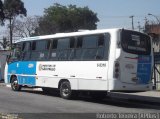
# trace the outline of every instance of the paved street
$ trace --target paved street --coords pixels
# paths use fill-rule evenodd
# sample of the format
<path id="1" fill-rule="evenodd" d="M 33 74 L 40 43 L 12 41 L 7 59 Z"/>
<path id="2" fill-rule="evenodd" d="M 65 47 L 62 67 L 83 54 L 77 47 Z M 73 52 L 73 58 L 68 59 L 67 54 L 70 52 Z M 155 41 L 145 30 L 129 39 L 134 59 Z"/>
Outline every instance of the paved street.
<path id="1" fill-rule="evenodd" d="M 9 88 L 2 86 L 0 86 L 0 112 L 3 113 L 29 113 L 36 114 L 36 116 L 41 113 L 159 113 L 160 111 L 160 107 L 158 106 L 154 106 L 146 104 L 141 104 L 133 102 L 128 102 L 121 100 L 110 99 L 106 99 L 102 101 L 95 101 L 89 98 L 81 97 L 77 100 L 65 100 L 57 96 L 44 95 L 42 91 L 33 91 L 23 90 L 23 88 L 21 92 L 14 92 Z M 45 115 L 48 116 L 48 115 L 49 114 Z"/>

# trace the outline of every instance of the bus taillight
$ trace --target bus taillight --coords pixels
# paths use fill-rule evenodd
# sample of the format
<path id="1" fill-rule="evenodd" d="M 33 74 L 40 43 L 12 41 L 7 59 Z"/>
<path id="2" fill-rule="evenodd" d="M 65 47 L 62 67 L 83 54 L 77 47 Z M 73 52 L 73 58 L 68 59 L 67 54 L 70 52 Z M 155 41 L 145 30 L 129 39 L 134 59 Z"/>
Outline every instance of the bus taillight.
<path id="1" fill-rule="evenodd" d="M 117 80 L 119 78 L 120 74 L 120 66 L 119 62 L 116 61 L 115 63 L 114 72 L 114 76 Z"/>

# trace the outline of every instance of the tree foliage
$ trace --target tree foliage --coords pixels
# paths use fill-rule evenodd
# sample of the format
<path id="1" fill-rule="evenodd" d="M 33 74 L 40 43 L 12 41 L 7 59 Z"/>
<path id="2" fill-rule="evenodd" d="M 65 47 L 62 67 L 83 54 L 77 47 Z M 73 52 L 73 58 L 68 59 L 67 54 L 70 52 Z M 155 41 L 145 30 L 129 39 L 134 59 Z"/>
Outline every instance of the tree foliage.
<path id="1" fill-rule="evenodd" d="M 26 16 L 27 15 L 27 11 L 25 7 L 24 9 L 24 3 L 20 0 L 4 0 L 4 8 L 5 18 L 8 19 L 13 19 L 15 17 L 19 15 L 23 15 Z"/>
<path id="2" fill-rule="evenodd" d="M 10 42 L 8 41 L 6 37 L 3 37 L 2 41 L 0 41 L 0 45 L 1 45 L 3 49 L 5 49 L 10 46 Z"/>
<path id="3" fill-rule="evenodd" d="M 3 4 L 1 0 L 0 1 L 0 22 L 3 23 L 4 18 L 5 18 L 3 10 Z"/>
<path id="4" fill-rule="evenodd" d="M 33 34 L 34 36 L 37 35 L 43 35 L 52 34 L 58 32 L 58 28 L 56 24 L 52 19 L 52 21 L 46 18 L 42 17 L 39 18 L 38 26 L 35 30 L 35 33 Z"/>
<path id="5" fill-rule="evenodd" d="M 39 18 L 38 16 L 33 16 L 35 17 L 28 17 L 24 18 L 21 20 L 15 20 L 14 25 L 13 32 L 13 36 L 20 38 L 28 37 L 32 36 L 38 26 L 38 22 Z"/>
<path id="6" fill-rule="evenodd" d="M 22 18 L 22 16 L 26 16 L 27 15 L 27 11 L 25 7 L 24 8 L 24 3 L 20 0 L 4 0 L 4 11 L 5 19 L 8 20 L 9 20 L 10 37 L 11 48 L 12 46 L 12 38 L 13 32 L 12 34 L 14 25 L 13 21 L 14 21 L 16 17 L 20 15 Z"/>
<path id="7" fill-rule="evenodd" d="M 56 32 L 65 32 L 76 31 L 79 29 L 95 29 L 97 28 L 97 24 L 96 23 L 100 20 L 97 18 L 97 14 L 92 11 L 87 7 L 78 7 L 75 5 L 64 6 L 56 3 L 52 6 L 51 6 L 44 11 L 44 16 L 40 19 L 39 23 L 39 27 L 37 29 L 37 33 L 42 34 L 52 34 Z"/>

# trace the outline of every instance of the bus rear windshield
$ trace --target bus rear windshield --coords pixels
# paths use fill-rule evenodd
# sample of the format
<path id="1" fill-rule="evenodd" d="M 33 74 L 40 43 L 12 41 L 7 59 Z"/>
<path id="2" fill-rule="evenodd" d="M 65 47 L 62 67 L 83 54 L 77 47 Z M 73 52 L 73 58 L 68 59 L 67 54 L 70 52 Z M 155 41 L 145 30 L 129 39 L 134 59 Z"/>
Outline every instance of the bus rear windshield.
<path id="1" fill-rule="evenodd" d="M 144 34 L 139 32 L 126 30 L 122 30 L 121 35 L 121 42 L 122 48 L 125 52 L 134 54 L 145 55 L 149 55 L 151 51 L 151 44 L 150 37 Z"/>

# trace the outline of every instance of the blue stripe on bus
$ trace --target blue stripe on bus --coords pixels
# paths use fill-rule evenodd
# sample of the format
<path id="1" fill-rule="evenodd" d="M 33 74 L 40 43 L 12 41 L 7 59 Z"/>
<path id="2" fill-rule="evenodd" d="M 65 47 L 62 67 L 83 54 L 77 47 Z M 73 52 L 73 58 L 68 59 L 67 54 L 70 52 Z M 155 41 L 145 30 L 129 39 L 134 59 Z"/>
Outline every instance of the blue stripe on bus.
<path id="1" fill-rule="evenodd" d="M 35 86 L 36 82 L 35 78 L 36 70 L 36 62 L 34 61 L 17 61 L 19 62 L 15 62 L 8 65 L 8 74 L 15 74 L 16 75 L 18 79 L 18 83 L 23 85 L 24 84 L 32 85 Z M 8 75 L 8 83 L 10 79 L 10 76 Z M 26 76 L 28 75 L 34 75 L 32 76 Z"/>
<path id="2" fill-rule="evenodd" d="M 151 63 L 152 61 L 151 56 L 146 56 L 140 55 L 142 56 L 138 56 L 138 64 L 137 68 L 138 66 L 137 71 L 137 76 L 139 80 L 139 82 L 137 83 L 142 84 L 148 84 L 151 79 Z"/>

